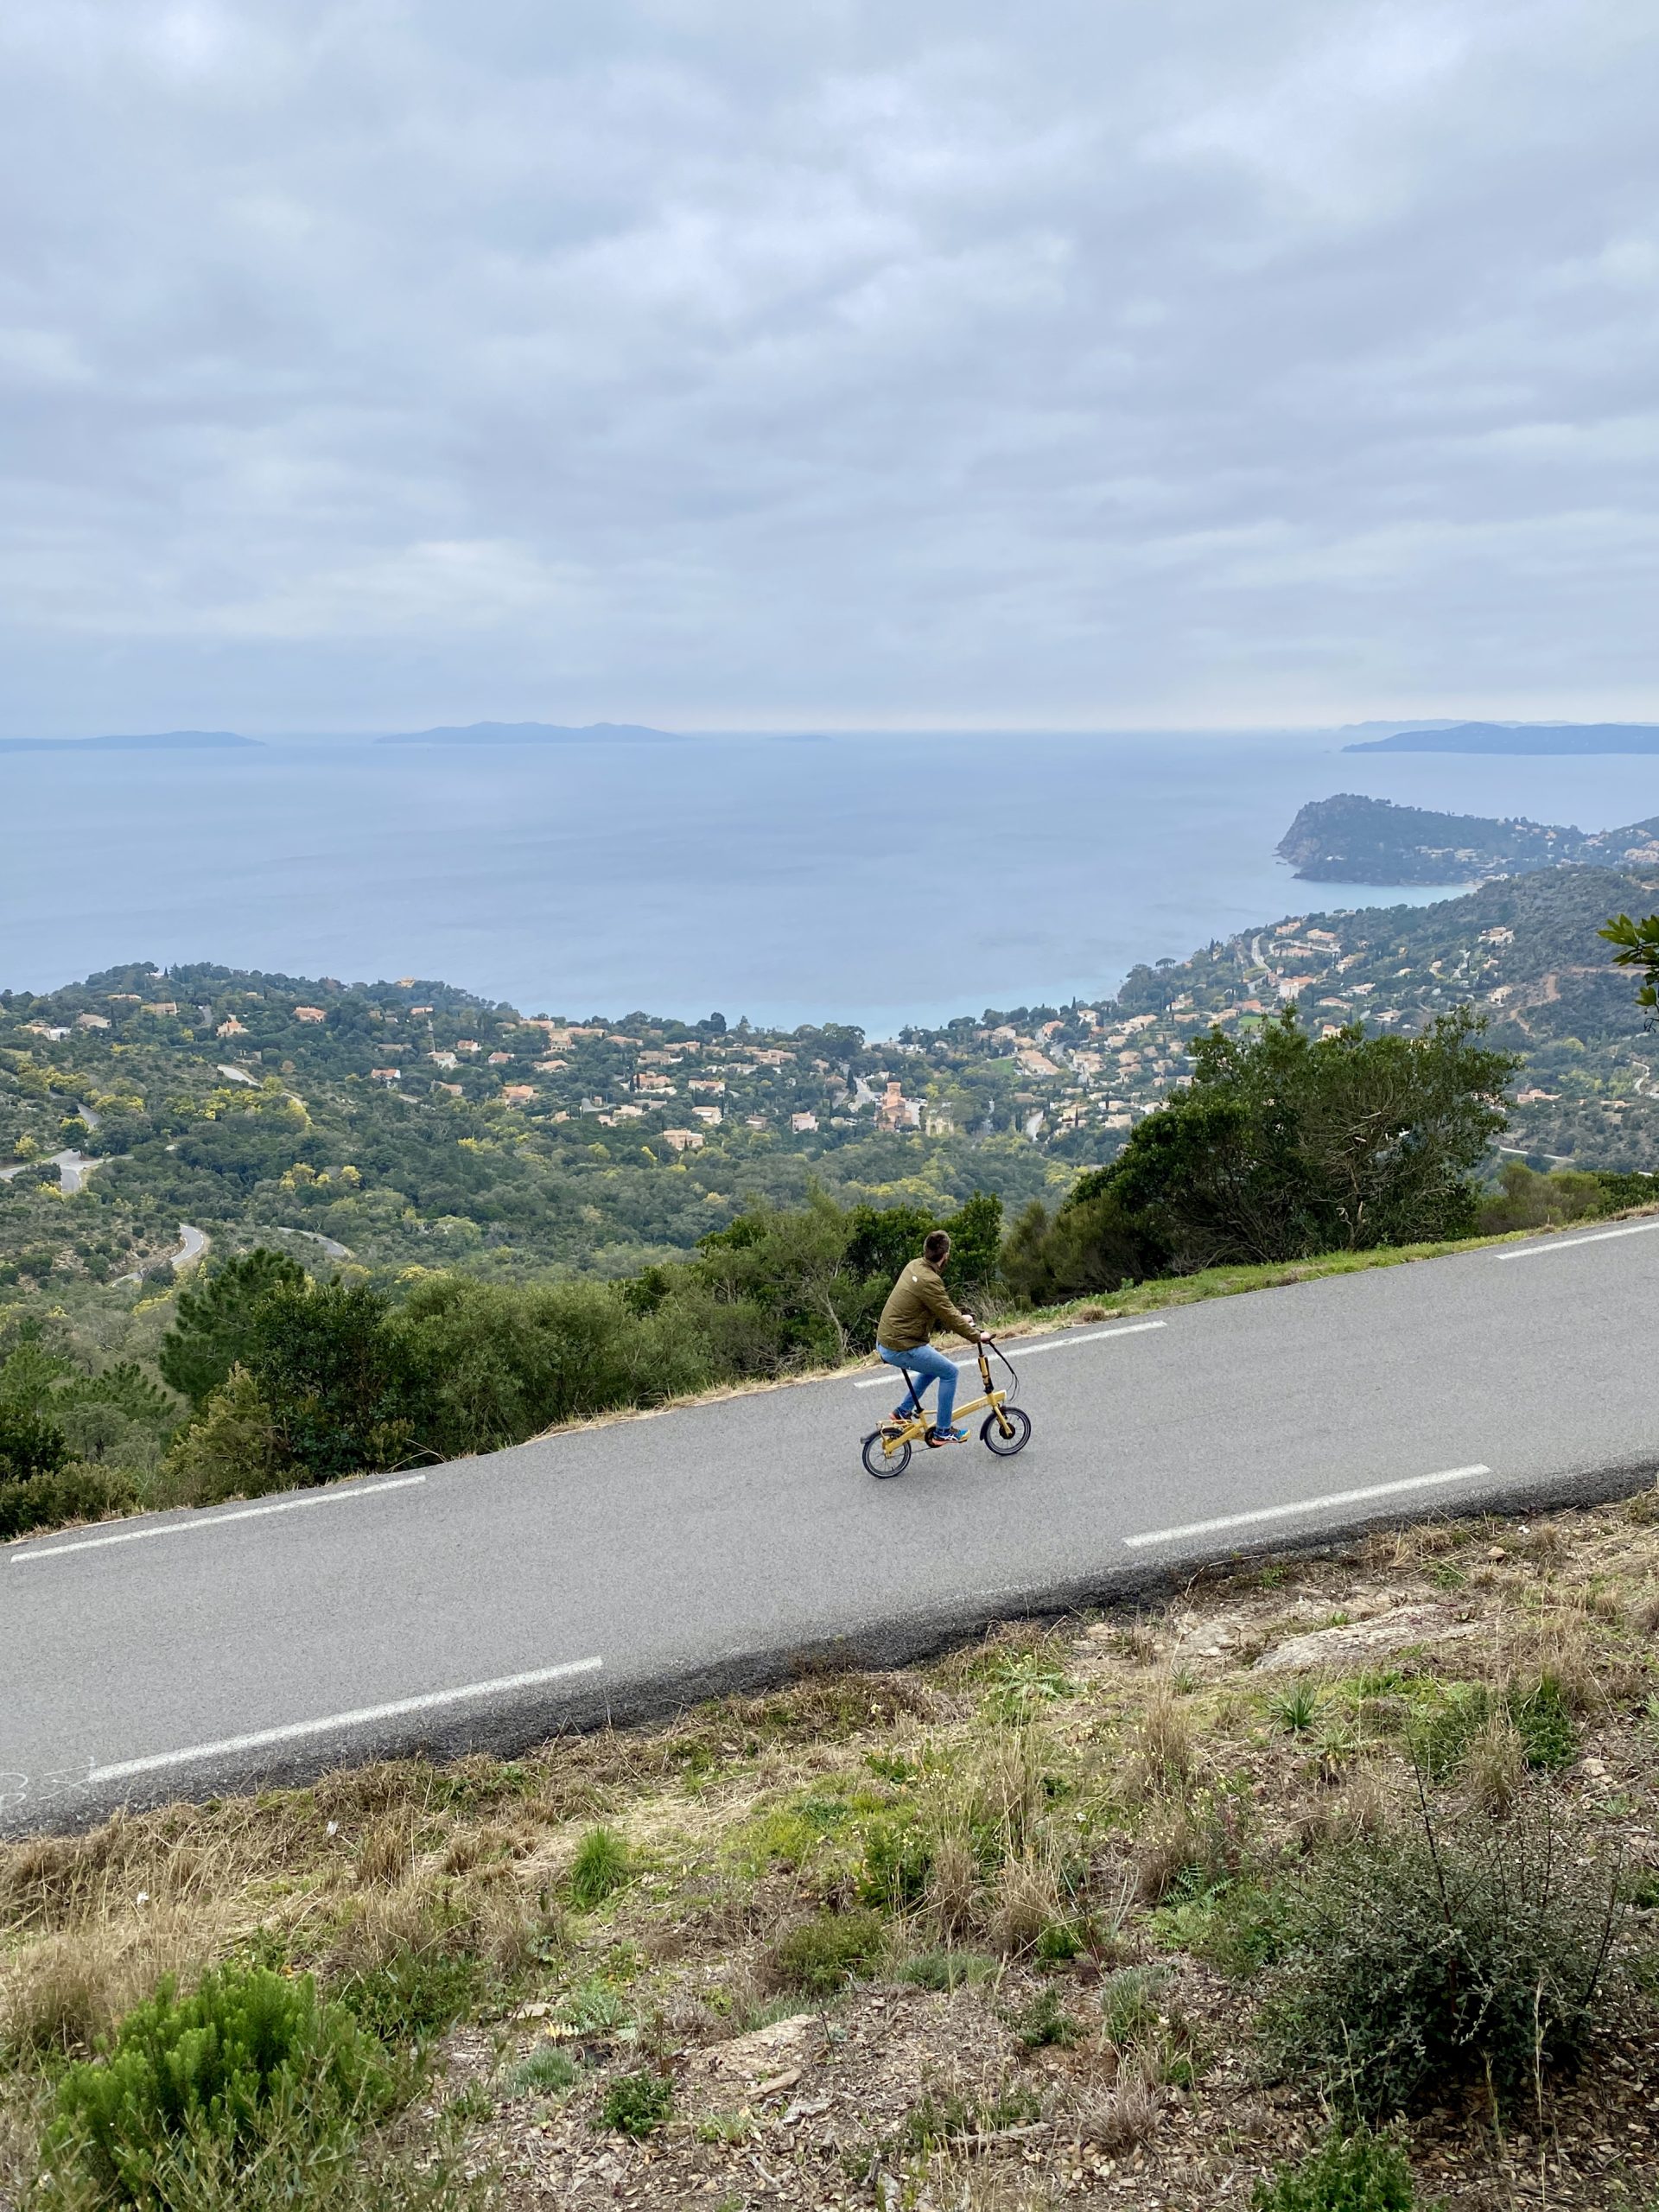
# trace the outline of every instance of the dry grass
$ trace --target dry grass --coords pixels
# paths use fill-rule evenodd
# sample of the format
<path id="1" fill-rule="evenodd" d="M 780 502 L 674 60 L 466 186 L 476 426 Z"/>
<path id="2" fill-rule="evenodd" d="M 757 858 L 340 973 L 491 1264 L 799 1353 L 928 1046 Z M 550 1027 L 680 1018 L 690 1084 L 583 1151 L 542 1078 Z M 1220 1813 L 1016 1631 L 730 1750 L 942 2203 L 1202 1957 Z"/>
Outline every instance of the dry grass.
<path id="1" fill-rule="evenodd" d="M 1040 2113 L 974 2146 L 892 2153 L 906 2177 L 889 2198 L 1002 2212 L 1125 2197 L 1113 2177 L 1143 2175 L 1147 2199 L 1205 2208 L 1247 2201 L 1251 2178 L 1320 2122 L 1312 2100 L 1264 2101 L 1242 2062 L 1248 1988 L 1180 1950 L 1206 1923 L 1184 1903 L 1234 1874 L 1336 1849 L 1388 1823 L 1409 1788 L 1408 1729 L 1446 1683 L 1484 1686 L 1491 1699 L 1444 1787 L 1501 1820 L 1522 1788 L 1524 1755 L 1507 1701 L 1548 1677 L 1592 1755 L 1550 1786 L 1640 1859 L 1659 1821 L 1645 1705 L 1659 1671 L 1659 1511 L 1646 1499 L 1510 1528 L 1484 1521 L 1373 1538 L 1339 1556 L 1210 1578 L 1166 1613 L 1013 1629 L 931 1669 L 876 1676 L 815 1671 L 781 1693 L 703 1707 L 671 1728 L 560 1738 L 518 1762 L 391 1763 L 264 1797 L 114 1819 L 90 1834 L 0 1847 L 0 2201 L 22 2172 L 43 2063 L 88 2048 L 164 1973 L 189 1981 L 207 1962 L 249 1948 L 342 1984 L 436 1948 L 474 1962 L 484 2015 L 446 2046 L 449 2087 L 479 2086 L 474 2154 L 508 2161 L 510 2212 L 580 2211 L 641 2187 L 664 2203 L 753 2193 L 753 2157 L 780 2180 L 777 2202 L 817 2205 L 862 2145 L 899 2141 L 929 2069 L 1008 2086 Z M 906 1897 L 887 1896 L 889 1961 L 982 1955 L 976 1980 L 866 1984 L 843 1997 L 782 2002 L 822 2017 L 768 2044 L 780 2002 L 764 1967 L 782 1931 L 815 1912 L 863 1910 L 866 1837 L 887 1821 L 925 1868 Z M 1255 1674 L 1252 1655 L 1344 1614 L 1357 1621 L 1405 1604 L 1457 1634 L 1389 1651 L 1369 1678 L 1350 1660 L 1323 1670 L 1314 1724 L 1291 1731 L 1273 1717 L 1289 1676 Z M 1093 1989 L 1115 1966 L 1176 1962 L 1203 2082 L 1196 2099 L 1168 2085 L 1163 2044 L 1107 2048 Z M 676 2070 L 680 2128 L 639 2150 L 590 2126 L 604 2082 L 653 2053 Z M 1453 2112 L 1430 2125 L 1437 2190 L 1462 2212 L 1509 2202 L 1502 2148 Z M 590 1912 L 572 1907 L 565 1877 L 583 1829 L 600 1820 L 624 1838 L 635 1878 Z M 585 2060 L 574 2088 L 533 2103 L 504 2094 L 505 2069 L 550 2028 Z M 1616 2065 L 1552 2107 L 1557 2133 L 1583 2125 L 1624 2142 Z M 1076 2046 L 1024 2051 L 1007 2021 L 1047 1988 L 1085 2028 Z M 1563 2167 L 1544 2146 L 1550 2203 L 1563 2209 L 1605 2202 Z M 748 2111 L 752 2140 L 696 2142 L 697 2114 Z M 1005 1687 L 1048 1671 L 1064 1684 L 1022 1720 Z M 1075 1925 L 1086 1948 L 1069 1964 L 1035 1948 Z M 829 2105 L 785 2126 L 789 2100 Z"/>

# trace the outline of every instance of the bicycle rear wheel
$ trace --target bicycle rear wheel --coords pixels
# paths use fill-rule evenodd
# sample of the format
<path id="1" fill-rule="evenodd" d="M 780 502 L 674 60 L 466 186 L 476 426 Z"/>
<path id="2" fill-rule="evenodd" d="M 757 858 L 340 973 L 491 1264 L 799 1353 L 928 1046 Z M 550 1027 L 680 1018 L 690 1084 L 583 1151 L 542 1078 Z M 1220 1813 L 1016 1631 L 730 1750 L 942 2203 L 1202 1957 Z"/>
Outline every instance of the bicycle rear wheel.
<path id="1" fill-rule="evenodd" d="M 889 1452 L 884 1448 L 882 1434 L 879 1430 L 863 1439 L 861 1456 L 866 1471 L 876 1479 L 888 1479 L 901 1474 L 909 1465 L 912 1456 L 912 1445 L 906 1440 Z"/>
<path id="2" fill-rule="evenodd" d="M 1010 1436 L 1002 1434 L 995 1411 L 988 1414 L 979 1431 L 981 1440 L 994 1454 L 1001 1457 L 1014 1456 L 1023 1449 L 1031 1436 L 1032 1425 L 1029 1416 L 1019 1407 L 1004 1405 L 1001 1414 L 1014 1432 Z"/>

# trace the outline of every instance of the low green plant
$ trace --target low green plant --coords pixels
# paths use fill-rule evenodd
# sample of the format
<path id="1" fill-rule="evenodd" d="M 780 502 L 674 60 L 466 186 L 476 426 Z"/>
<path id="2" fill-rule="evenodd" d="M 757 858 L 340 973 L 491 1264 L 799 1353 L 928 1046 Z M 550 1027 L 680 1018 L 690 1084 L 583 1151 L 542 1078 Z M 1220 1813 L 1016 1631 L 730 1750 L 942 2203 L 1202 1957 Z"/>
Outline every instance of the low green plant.
<path id="1" fill-rule="evenodd" d="M 618 2076 L 607 2088 L 601 2104 L 600 2115 L 602 2125 L 639 2141 L 658 2131 L 671 2114 L 673 2098 L 671 2082 L 661 2075 L 644 2069 Z"/>
<path id="2" fill-rule="evenodd" d="M 923 1952 L 902 1962 L 896 1971 L 896 1980 L 930 1990 L 948 1991 L 987 1979 L 996 1972 L 997 1961 L 987 1955 L 943 1948 Z"/>
<path id="3" fill-rule="evenodd" d="M 884 1947 L 886 1928 L 879 1913 L 863 1908 L 844 1914 L 824 1913 L 788 1929 L 772 1948 L 769 1961 L 774 1975 L 786 1985 L 810 1996 L 832 1996 L 873 1964 Z"/>
<path id="4" fill-rule="evenodd" d="M 1248 1876 L 1190 1897 L 1179 1897 L 1152 1915 L 1153 1933 L 1160 1944 L 1184 1951 L 1228 1974 L 1245 1979 L 1270 1964 L 1282 1953 L 1290 1917 L 1283 1891 L 1278 1887 Z"/>
<path id="5" fill-rule="evenodd" d="M 857 1894 L 862 1903 L 886 1910 L 899 1912 L 918 1904 L 923 1897 L 933 1861 L 933 1845 L 908 1809 L 871 1818 L 861 1826 L 862 1856 L 856 1877 Z"/>
<path id="6" fill-rule="evenodd" d="M 1529 1768 L 1555 1772 L 1574 1763 L 1580 1752 L 1580 1730 L 1560 1681 L 1548 1670 L 1529 1689 L 1511 1691 L 1509 1701 L 1510 1715 L 1522 1744 Z"/>
<path id="7" fill-rule="evenodd" d="M 569 2054 L 551 2042 L 530 2054 L 513 2067 L 507 2079 L 508 2094 L 560 2094 L 573 2087 L 579 2078 L 581 2070 Z"/>
<path id="8" fill-rule="evenodd" d="M 1554 1771 L 1571 1764 L 1579 1755 L 1580 1730 L 1557 1676 L 1547 1670 L 1529 1686 L 1514 1685 L 1500 1697 L 1481 1684 L 1458 1684 L 1446 1688 L 1411 1732 L 1411 1748 L 1426 1779 L 1438 1783 L 1449 1778 L 1459 1770 L 1471 1744 L 1491 1720 L 1506 1714 L 1516 1732 L 1527 1765 L 1535 1770 Z"/>
<path id="9" fill-rule="evenodd" d="M 1103 2031 L 1108 2041 L 1121 2050 L 1144 2038 L 1156 2029 L 1163 2015 L 1165 1999 L 1173 1979 L 1167 1968 L 1157 1966 L 1135 1966 L 1121 1968 L 1108 1976 L 1101 1986 L 1101 2005 Z"/>
<path id="10" fill-rule="evenodd" d="M 340 2005 L 319 2002 L 311 1979 L 229 1967 L 206 1975 L 194 1994 L 181 1999 L 170 1980 L 122 2021 L 106 2056 L 70 2067 L 61 2079 L 41 2146 L 45 2169 L 79 2175 L 92 2205 L 162 2212 L 173 2203 L 176 2177 L 201 2157 L 243 2162 L 280 2139 L 297 2154 L 348 2144 L 361 2124 L 379 2115 L 391 2103 L 395 2086 L 383 2056 Z"/>
<path id="11" fill-rule="evenodd" d="M 1038 1935 L 1032 1955 L 1039 1966 L 1062 1966 L 1079 1956 L 1086 1948 L 1084 1935 L 1071 1921 L 1062 1919 L 1049 1923 Z"/>
<path id="12" fill-rule="evenodd" d="M 995 2096 L 973 2100 L 957 2092 L 939 2093 L 929 2088 L 909 2113 L 896 2143 L 899 2150 L 925 2154 L 957 2144 L 995 2134 L 1033 2122 L 1040 2116 L 1040 2101 L 1034 2091 L 1017 2085 L 1005 2085 Z"/>
<path id="13" fill-rule="evenodd" d="M 480 1962 L 467 1953 L 432 1943 L 403 1948 L 382 1965 L 353 1974 L 340 1985 L 337 1996 L 364 2027 L 390 2048 L 427 2044 L 468 2011 L 477 1998 L 483 1978 Z"/>
<path id="14" fill-rule="evenodd" d="M 1294 1923 L 1260 2026 L 1268 2056 L 1286 2071 L 1313 2075 L 1344 2112 L 1373 2120 L 1388 2116 L 1464 2080 L 1487 2085 L 1500 2096 L 1530 2094 L 1541 2071 L 1572 2066 L 1586 2050 L 1618 1969 L 1620 1933 L 1629 1909 L 1618 1866 L 1596 1853 L 1592 1838 L 1573 1832 L 1535 1788 L 1501 1823 L 1469 1810 L 1442 1818 L 1423 1799 L 1416 1821 L 1325 1851 L 1289 1895 Z"/>
<path id="15" fill-rule="evenodd" d="M 602 1825 L 588 1829 L 582 1838 L 569 1872 L 569 1886 L 573 1903 L 585 1910 L 594 1908 L 629 1882 L 632 1876 L 630 1859 L 623 1840 L 614 1831 Z"/>
<path id="16" fill-rule="evenodd" d="M 737 2113 L 718 2112 L 705 2115 L 696 2124 L 696 2133 L 698 2141 L 728 2147 L 741 2145 L 752 2139 L 756 2132 L 756 2123 L 752 2114 L 745 2111 Z"/>
<path id="17" fill-rule="evenodd" d="M 1035 1993 L 1009 2021 L 1023 2048 L 1030 2051 L 1047 2047 L 1071 2048 L 1079 2041 L 1082 2032 L 1081 2024 L 1064 2005 L 1056 1990 L 1051 1986 Z"/>
<path id="18" fill-rule="evenodd" d="M 1077 1688 L 1057 1662 L 1040 1651 L 999 1654 L 986 1674 L 985 1710 L 992 1717 L 1013 1726 L 1028 1723 L 1046 1705 L 1077 1695 Z"/>
<path id="19" fill-rule="evenodd" d="M 1413 2212 L 1417 2203 L 1410 2166 L 1400 2148 L 1362 2126 L 1351 2136 L 1334 2127 L 1321 2145 L 1296 2164 L 1281 2165 L 1270 2180 L 1257 2182 L 1251 2198 L 1252 2212 Z"/>
<path id="20" fill-rule="evenodd" d="M 1286 1693 L 1271 1701 L 1270 1711 L 1278 1726 L 1287 1732 L 1298 1735 L 1312 1729 L 1319 1718 L 1321 1700 L 1317 1685 L 1309 1680 L 1296 1681 Z"/>
<path id="21" fill-rule="evenodd" d="M 578 2035 L 613 2037 L 620 2034 L 632 2024 L 632 2014 L 626 2000 L 612 1983 L 595 1976 L 572 1990 L 560 2005 L 559 2022 Z"/>

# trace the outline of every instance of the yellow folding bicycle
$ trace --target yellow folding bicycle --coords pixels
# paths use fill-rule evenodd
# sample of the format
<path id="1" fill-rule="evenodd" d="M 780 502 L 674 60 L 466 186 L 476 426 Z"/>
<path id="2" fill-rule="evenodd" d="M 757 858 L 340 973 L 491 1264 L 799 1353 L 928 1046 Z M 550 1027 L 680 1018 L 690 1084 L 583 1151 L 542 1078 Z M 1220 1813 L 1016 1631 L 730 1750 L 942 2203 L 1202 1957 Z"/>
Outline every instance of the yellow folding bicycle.
<path id="1" fill-rule="evenodd" d="M 1018 1388 L 1018 1376 L 999 1344 L 990 1344 L 1008 1375 L 1009 1385 L 1007 1389 L 994 1389 L 985 1338 L 976 1347 L 983 1395 L 955 1408 L 955 1421 L 988 1408 L 979 1431 L 980 1440 L 998 1457 L 1011 1457 L 1023 1450 L 1033 1427 L 1028 1415 L 1012 1401 Z M 931 1426 L 917 1391 L 911 1370 L 903 1370 L 913 1411 L 906 1419 L 891 1418 L 863 1440 L 861 1459 L 868 1473 L 880 1480 L 900 1475 L 909 1465 L 915 1443 L 926 1443 Z"/>

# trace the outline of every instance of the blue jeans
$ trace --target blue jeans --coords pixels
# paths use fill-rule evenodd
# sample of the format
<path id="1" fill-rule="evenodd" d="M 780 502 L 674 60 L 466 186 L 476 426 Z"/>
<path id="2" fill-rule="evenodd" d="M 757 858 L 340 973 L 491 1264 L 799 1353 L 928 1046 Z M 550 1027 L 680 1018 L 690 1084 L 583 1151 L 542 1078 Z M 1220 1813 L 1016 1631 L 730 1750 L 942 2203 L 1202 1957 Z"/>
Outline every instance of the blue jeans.
<path id="1" fill-rule="evenodd" d="M 928 1344 L 904 1351 L 896 1351 L 878 1344 L 878 1354 L 884 1362 L 922 1380 L 912 1384 L 918 1400 L 923 1397 L 931 1382 L 937 1380 L 938 1385 L 936 1424 L 941 1430 L 951 1427 L 957 1380 L 957 1366 L 947 1356 Z"/>

